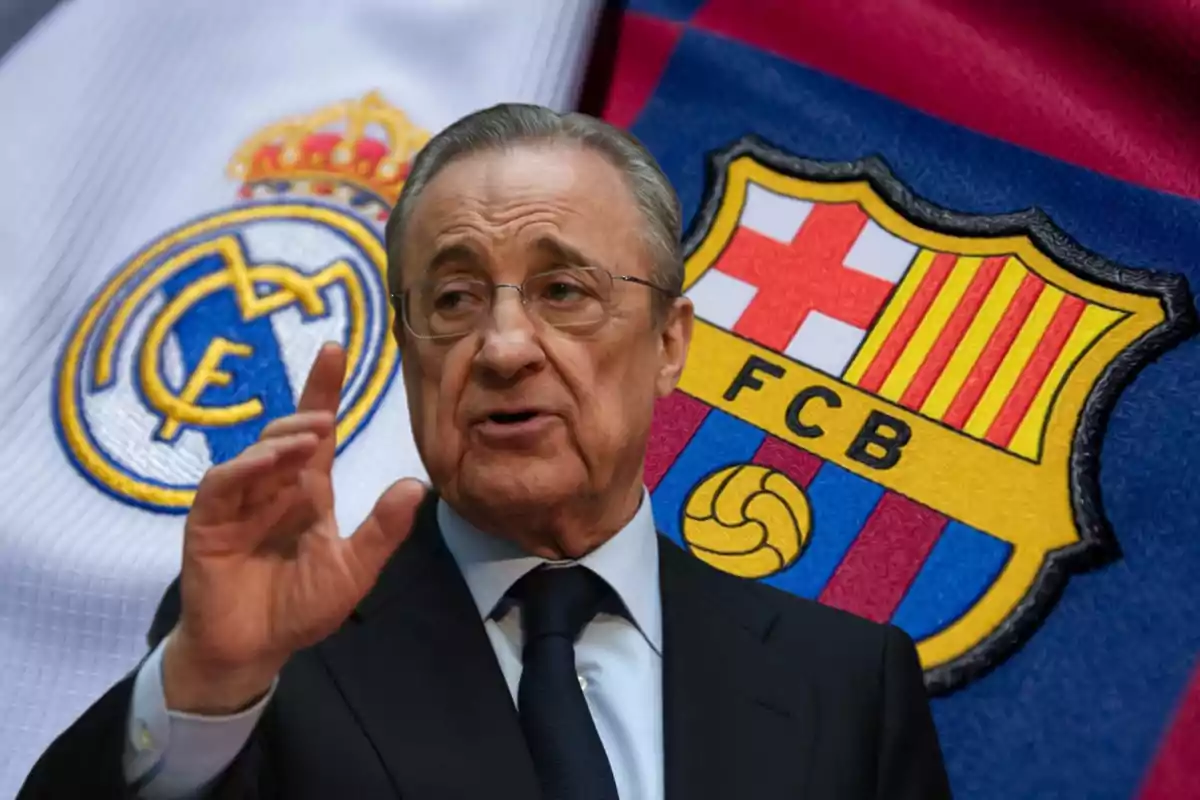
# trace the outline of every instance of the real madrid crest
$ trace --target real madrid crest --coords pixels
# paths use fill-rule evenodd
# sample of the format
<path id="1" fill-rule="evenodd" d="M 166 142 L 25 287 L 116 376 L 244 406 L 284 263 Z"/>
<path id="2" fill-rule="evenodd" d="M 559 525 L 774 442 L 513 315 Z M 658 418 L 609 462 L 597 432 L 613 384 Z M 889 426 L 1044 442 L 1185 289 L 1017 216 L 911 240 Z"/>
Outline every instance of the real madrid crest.
<path id="1" fill-rule="evenodd" d="M 231 458 L 255 440 L 268 421 L 293 412 L 306 373 L 322 343 L 337 340 L 347 349 L 348 369 L 337 424 L 342 447 L 367 423 L 393 378 L 399 355 L 391 331 L 382 226 L 406 179 L 409 161 L 429 137 L 374 91 L 361 99 L 334 104 L 313 114 L 280 121 L 247 140 L 229 164 L 230 175 L 241 182 L 238 205 L 194 219 L 152 241 L 120 267 L 89 303 L 71 332 L 61 358 L 55 392 L 55 412 L 63 448 L 84 476 L 117 499 L 168 512 L 185 512 L 207 467 Z"/>

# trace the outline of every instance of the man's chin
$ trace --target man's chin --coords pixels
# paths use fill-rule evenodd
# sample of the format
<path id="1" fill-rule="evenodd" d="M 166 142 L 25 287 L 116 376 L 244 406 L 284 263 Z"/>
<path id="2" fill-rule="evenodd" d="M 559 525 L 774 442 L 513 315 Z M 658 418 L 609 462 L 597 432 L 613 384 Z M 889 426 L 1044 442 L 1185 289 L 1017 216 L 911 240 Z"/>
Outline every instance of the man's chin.
<path id="1" fill-rule="evenodd" d="M 458 482 L 463 499 L 476 504 L 512 511 L 554 507 L 579 494 L 583 488 L 583 472 L 578 462 L 568 459 L 514 452 L 481 454 L 476 458 L 468 457 L 463 460 Z"/>

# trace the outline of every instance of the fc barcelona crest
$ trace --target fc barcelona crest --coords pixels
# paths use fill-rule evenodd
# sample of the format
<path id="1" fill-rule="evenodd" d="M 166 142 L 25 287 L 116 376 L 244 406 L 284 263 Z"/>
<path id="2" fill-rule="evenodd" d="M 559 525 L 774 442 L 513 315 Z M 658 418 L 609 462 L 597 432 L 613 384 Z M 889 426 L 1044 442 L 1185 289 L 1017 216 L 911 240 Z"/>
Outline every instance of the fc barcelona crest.
<path id="1" fill-rule="evenodd" d="M 1101 428 L 1121 388 L 1137 369 L 1187 334 L 1195 324 L 1183 279 L 1120 267 L 1081 249 L 1036 210 L 995 217 L 957 215 L 913 197 L 875 158 L 851 164 L 820 163 L 787 156 L 751 137 L 714 158 L 708 199 L 689 238 L 685 291 L 697 308 L 692 357 L 677 392 L 659 407 L 646 475 L 663 532 L 713 566 L 904 629 L 917 641 L 930 689 L 947 692 L 1011 653 L 1049 611 L 1071 572 L 1115 557 L 1118 547 L 1103 513 L 1098 480 Z"/>

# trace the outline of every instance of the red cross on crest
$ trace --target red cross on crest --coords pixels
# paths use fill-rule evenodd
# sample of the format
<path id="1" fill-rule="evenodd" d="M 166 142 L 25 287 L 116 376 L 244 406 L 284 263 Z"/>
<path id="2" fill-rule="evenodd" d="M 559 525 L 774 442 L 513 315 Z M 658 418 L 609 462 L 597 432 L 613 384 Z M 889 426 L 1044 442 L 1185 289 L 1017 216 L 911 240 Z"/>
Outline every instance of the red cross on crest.
<path id="1" fill-rule="evenodd" d="M 894 286 L 890 282 L 846 266 L 845 260 L 867 224 L 869 218 L 857 204 L 814 204 L 793 239 L 785 244 L 746 225 L 740 226 L 716 268 L 725 274 L 747 282 L 759 290 L 733 328 L 735 332 L 773 349 L 784 350 L 811 311 L 816 311 L 860 329 L 867 329 Z"/>

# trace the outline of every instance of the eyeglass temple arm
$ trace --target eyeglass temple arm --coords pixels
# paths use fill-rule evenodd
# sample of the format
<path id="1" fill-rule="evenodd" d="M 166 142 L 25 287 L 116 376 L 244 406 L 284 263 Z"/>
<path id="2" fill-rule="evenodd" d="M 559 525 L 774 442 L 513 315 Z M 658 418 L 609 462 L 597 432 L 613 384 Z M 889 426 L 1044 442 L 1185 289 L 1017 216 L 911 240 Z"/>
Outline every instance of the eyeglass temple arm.
<path id="1" fill-rule="evenodd" d="M 671 297 L 677 297 L 680 293 L 673 290 L 662 287 L 648 280 L 633 276 L 613 275 L 613 279 L 639 284 L 653 289 Z"/>

